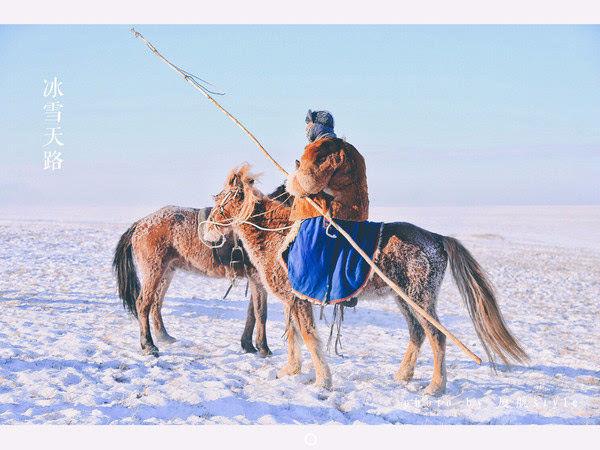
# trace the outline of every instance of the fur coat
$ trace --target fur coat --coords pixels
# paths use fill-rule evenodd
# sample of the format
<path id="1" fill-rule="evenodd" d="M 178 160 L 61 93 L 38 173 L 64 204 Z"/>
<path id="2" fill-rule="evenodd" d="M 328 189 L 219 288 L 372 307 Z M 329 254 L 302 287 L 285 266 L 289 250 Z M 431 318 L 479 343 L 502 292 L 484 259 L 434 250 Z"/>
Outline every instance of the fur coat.
<path id="1" fill-rule="evenodd" d="M 300 159 L 296 161 L 296 171 L 290 174 L 286 183 L 286 188 L 295 198 L 289 219 L 293 221 L 319 216 L 320 214 L 310 205 L 305 197 L 309 196 L 325 210 L 330 212 L 331 216 L 342 220 L 359 221 L 367 221 L 369 204 L 365 161 L 361 154 L 350 144 L 339 138 L 323 138 L 307 145 Z"/>

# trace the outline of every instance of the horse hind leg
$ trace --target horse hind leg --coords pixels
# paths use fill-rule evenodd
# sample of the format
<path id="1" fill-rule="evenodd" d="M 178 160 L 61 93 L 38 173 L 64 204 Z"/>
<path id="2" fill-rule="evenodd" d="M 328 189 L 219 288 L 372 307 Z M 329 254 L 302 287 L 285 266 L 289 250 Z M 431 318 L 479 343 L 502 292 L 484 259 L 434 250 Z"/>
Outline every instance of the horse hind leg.
<path id="1" fill-rule="evenodd" d="M 398 382 L 409 382 L 413 377 L 417 359 L 423 342 L 425 337 L 425 332 L 411 308 L 399 297 L 395 297 L 396 303 L 403 314 L 406 320 L 409 332 L 409 342 L 400 366 L 394 377 Z"/>
<path id="2" fill-rule="evenodd" d="M 446 388 L 446 383 L 447 377 L 446 373 L 445 360 L 446 338 L 444 334 L 431 325 L 427 325 L 425 329 L 429 342 L 432 348 L 434 361 L 434 366 L 432 379 L 430 383 L 427 387 L 424 392 L 429 395 L 440 395 L 444 393 Z"/>
<path id="3" fill-rule="evenodd" d="M 165 327 L 161 312 L 165 295 L 169 287 L 174 275 L 174 268 L 169 268 L 164 273 L 158 284 L 158 287 L 156 293 L 156 299 L 151 308 L 153 328 L 157 341 L 166 344 L 170 344 L 176 341 L 175 337 L 170 336 Z"/>
<path id="4" fill-rule="evenodd" d="M 169 274 L 170 265 L 164 263 L 163 258 L 157 258 L 152 260 L 144 260 L 142 272 L 144 273 L 143 281 L 141 291 L 136 302 L 136 308 L 138 312 L 138 318 L 140 329 L 140 337 L 142 350 L 144 354 L 158 356 L 158 349 L 155 345 L 152 336 L 150 328 L 150 314 L 153 308 L 157 308 L 157 311 L 160 311 L 159 301 L 161 301 L 166 289 L 165 281 L 170 281 Z"/>
<path id="5" fill-rule="evenodd" d="M 140 330 L 140 341 L 143 354 L 149 355 L 158 356 L 158 350 L 153 341 L 150 329 L 150 311 L 156 297 L 156 288 L 155 283 L 147 282 L 145 281 L 140 294 L 136 302 L 136 308 L 138 312 L 138 318 Z"/>
<path id="6" fill-rule="evenodd" d="M 424 391 L 425 394 L 432 395 L 440 395 L 445 392 L 447 379 L 445 362 L 446 340 L 446 336 L 440 331 L 423 318 L 417 317 L 424 330 L 432 349 L 434 365 L 432 379 L 430 383 Z M 439 322 L 435 307 L 435 295 L 430 295 L 425 308 L 430 315 Z"/>

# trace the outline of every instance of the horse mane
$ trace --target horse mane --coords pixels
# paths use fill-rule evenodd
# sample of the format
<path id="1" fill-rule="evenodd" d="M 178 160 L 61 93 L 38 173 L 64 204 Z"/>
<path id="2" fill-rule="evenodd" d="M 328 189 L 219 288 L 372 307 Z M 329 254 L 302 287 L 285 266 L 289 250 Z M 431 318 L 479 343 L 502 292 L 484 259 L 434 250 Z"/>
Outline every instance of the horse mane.
<path id="1" fill-rule="evenodd" d="M 251 166 L 248 162 L 241 165 L 234 168 L 229 172 L 224 185 L 225 189 L 235 187 L 242 190 L 244 194 L 244 198 L 239 211 L 235 216 L 237 221 L 246 221 L 253 215 L 255 207 L 258 202 L 266 196 L 254 186 L 255 181 L 260 177 L 260 174 L 251 173 Z"/>
<path id="2" fill-rule="evenodd" d="M 293 196 L 285 196 L 286 191 L 285 184 L 280 184 L 271 194 L 265 195 L 253 185 L 260 175 L 251 172 L 251 164 L 245 163 L 240 166 L 232 169 L 229 173 L 225 183 L 225 188 L 236 186 L 244 191 L 244 199 L 239 211 L 236 215 L 236 220 L 243 221 L 249 220 L 255 213 L 256 207 L 258 203 L 265 200 L 269 200 L 281 203 L 287 208 L 291 207 L 293 200 Z"/>
<path id="3" fill-rule="evenodd" d="M 269 198 L 277 201 L 286 205 L 286 206 L 291 207 L 295 197 L 286 190 L 285 182 L 276 187 L 274 191 L 267 195 Z"/>
<path id="4" fill-rule="evenodd" d="M 238 181 L 244 185 L 248 185 L 253 186 L 255 181 L 259 179 L 262 174 L 258 173 L 251 173 L 251 165 L 246 162 L 239 166 L 232 168 L 229 172 L 227 177 L 225 181 L 225 187 L 234 185 L 239 184 Z"/>

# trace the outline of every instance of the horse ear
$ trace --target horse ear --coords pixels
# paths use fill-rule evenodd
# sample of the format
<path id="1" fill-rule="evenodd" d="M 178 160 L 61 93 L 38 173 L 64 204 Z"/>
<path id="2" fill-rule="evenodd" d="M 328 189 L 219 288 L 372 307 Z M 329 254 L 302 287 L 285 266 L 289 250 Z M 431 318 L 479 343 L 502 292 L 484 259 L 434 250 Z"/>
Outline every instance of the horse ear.
<path id="1" fill-rule="evenodd" d="M 308 124 L 313 122 L 313 114 L 311 110 L 309 109 L 306 116 L 305 121 Z"/>

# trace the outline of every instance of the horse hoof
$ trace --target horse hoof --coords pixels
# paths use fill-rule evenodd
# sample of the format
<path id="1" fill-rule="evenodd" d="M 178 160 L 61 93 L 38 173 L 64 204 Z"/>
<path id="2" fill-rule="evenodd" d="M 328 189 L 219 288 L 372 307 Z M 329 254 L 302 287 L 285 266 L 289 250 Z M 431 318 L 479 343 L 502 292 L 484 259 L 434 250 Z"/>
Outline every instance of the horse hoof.
<path id="1" fill-rule="evenodd" d="M 142 347 L 142 353 L 145 355 L 157 357 L 159 356 L 159 351 L 157 347 L 153 345 L 147 345 L 149 346 Z"/>
<path id="2" fill-rule="evenodd" d="M 258 351 L 260 357 L 265 358 L 272 355 L 272 353 L 268 347 L 266 348 L 260 348 Z"/>
<path id="3" fill-rule="evenodd" d="M 424 394 L 431 396 L 439 396 L 443 394 L 444 394 L 446 389 L 444 384 L 433 384 L 433 383 L 429 385 L 423 390 Z"/>
<path id="4" fill-rule="evenodd" d="M 287 365 L 280 369 L 277 373 L 276 379 L 277 378 L 278 379 L 283 378 L 287 376 L 296 375 L 300 373 L 301 369 L 298 365 L 298 367 L 290 367 Z"/>
<path id="5" fill-rule="evenodd" d="M 315 382 L 315 386 L 331 391 L 333 386 L 332 385 L 332 380 L 329 378 L 323 378 L 325 379 L 317 380 Z"/>
<path id="6" fill-rule="evenodd" d="M 394 379 L 399 382 L 402 383 L 408 382 L 408 381 L 412 380 L 412 379 L 414 375 L 414 371 L 410 371 L 398 370 L 394 375 Z"/>
<path id="7" fill-rule="evenodd" d="M 251 342 L 246 342 L 242 341 L 241 346 L 244 352 L 249 353 L 257 353 L 258 350 L 255 348 Z"/>
<path id="8" fill-rule="evenodd" d="M 157 336 L 157 340 L 161 343 L 167 344 L 171 344 L 177 341 L 177 339 L 167 334 L 165 334 Z"/>

